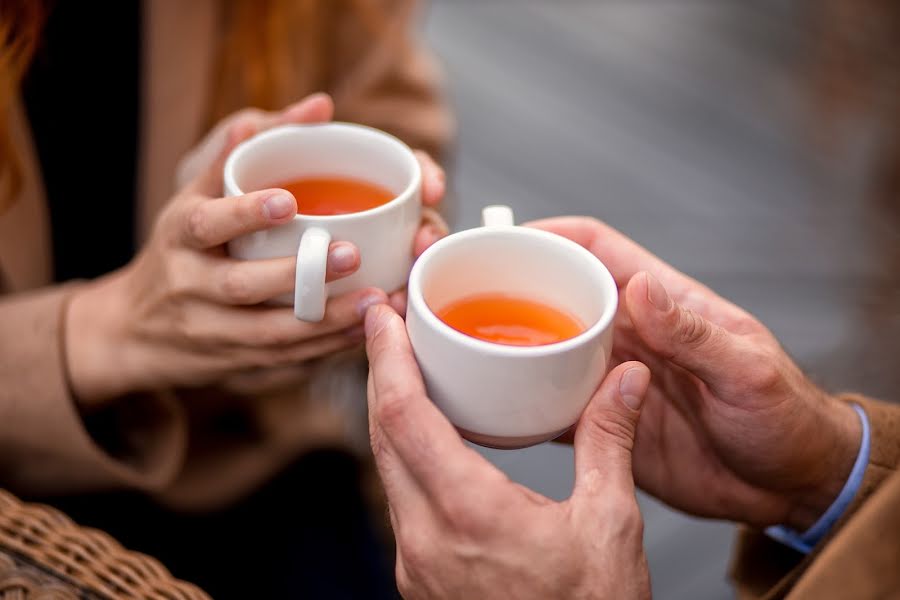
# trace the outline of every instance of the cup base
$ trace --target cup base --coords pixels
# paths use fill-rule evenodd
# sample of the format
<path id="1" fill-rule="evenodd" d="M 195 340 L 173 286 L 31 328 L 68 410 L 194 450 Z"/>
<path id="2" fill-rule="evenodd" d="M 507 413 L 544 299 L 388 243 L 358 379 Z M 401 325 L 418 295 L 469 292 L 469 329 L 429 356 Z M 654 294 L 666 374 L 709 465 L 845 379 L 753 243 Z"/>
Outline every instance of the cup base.
<path id="1" fill-rule="evenodd" d="M 503 449 L 507 450 L 520 449 L 536 445 L 557 438 L 568 430 L 567 428 L 551 433 L 526 436 L 496 436 L 476 433 L 457 427 L 456 429 L 464 439 L 481 446 L 494 449 Z"/>

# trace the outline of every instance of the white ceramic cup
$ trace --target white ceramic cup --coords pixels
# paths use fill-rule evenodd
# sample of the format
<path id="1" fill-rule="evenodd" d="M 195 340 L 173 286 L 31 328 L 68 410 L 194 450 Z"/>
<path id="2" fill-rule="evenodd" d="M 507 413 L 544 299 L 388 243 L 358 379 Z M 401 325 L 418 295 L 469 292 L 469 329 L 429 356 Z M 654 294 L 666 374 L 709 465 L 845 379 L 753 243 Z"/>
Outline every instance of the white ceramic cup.
<path id="1" fill-rule="evenodd" d="M 295 294 L 276 298 L 275 302 L 293 306 L 297 319 L 313 322 L 322 321 L 328 297 L 371 286 L 391 292 L 404 287 L 411 267 L 414 236 L 421 220 L 421 170 L 412 150 L 397 138 L 373 128 L 345 123 L 328 123 L 312 125 L 286 125 L 268 130 L 240 144 L 227 159 L 224 169 L 224 189 L 226 196 L 235 196 L 305 177 L 335 176 L 357 179 L 379 185 L 393 192 L 396 197 L 386 204 L 361 212 L 330 216 L 297 215 L 290 223 L 234 239 L 228 245 L 230 256 L 250 260 L 297 256 Z M 350 241 L 359 248 L 361 259 L 360 269 L 351 276 L 326 284 L 325 279 L 328 248 L 331 241 Z"/>
<path id="2" fill-rule="evenodd" d="M 513 226 L 512 210 L 496 205 L 483 210 L 485 226 L 450 235 L 431 246 L 415 264 L 410 277 L 407 330 L 430 397 L 466 439 L 482 445 L 499 448 L 520 448 L 553 439 L 574 425 L 606 373 L 613 341 L 613 323 L 618 297 L 616 285 L 608 270 L 594 255 L 576 243 L 555 234 L 529 228 Z M 544 303 L 577 317 L 587 329 L 576 337 L 553 344 L 527 347 L 495 344 L 465 335 L 442 322 L 435 313 L 455 301 L 480 293 L 501 293 Z"/>

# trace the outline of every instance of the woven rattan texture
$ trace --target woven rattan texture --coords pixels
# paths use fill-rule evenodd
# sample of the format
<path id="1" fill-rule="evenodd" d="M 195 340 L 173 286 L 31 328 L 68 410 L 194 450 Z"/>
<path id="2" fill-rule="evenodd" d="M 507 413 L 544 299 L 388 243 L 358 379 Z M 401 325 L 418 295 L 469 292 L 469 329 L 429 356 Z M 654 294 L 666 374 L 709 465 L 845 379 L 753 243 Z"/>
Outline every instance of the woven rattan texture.
<path id="1" fill-rule="evenodd" d="M 209 596 L 194 586 L 174 579 L 159 562 L 141 554 L 125 550 L 110 537 L 100 531 L 79 527 L 57 510 L 44 506 L 23 503 L 7 492 L 0 490 L 0 600 L 67 600 L 71 598 L 137 598 L 159 600 L 208 600 Z"/>

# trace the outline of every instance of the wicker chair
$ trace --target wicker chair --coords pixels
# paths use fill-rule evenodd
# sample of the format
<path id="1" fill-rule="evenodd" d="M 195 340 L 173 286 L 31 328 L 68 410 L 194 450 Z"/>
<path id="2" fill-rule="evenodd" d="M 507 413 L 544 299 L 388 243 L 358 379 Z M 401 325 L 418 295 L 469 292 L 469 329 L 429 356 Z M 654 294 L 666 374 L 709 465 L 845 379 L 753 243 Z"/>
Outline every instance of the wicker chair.
<path id="1" fill-rule="evenodd" d="M 160 563 L 146 556 L 125 550 L 109 536 L 99 531 L 79 527 L 57 510 L 44 506 L 26 504 L 0 489 L 0 600 L 53 600 L 141 598 L 157 600 L 208 600 L 209 596 L 194 586 L 174 579 Z"/>

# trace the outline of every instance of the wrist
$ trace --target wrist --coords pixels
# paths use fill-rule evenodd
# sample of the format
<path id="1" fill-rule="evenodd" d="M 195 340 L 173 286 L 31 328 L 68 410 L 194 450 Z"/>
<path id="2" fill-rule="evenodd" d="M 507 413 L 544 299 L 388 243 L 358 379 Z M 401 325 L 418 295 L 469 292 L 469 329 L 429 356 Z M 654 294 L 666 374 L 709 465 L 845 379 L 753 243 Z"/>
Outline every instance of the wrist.
<path id="1" fill-rule="evenodd" d="M 862 435 L 862 428 L 859 417 L 854 409 L 848 404 L 832 396 L 826 396 L 821 404 L 821 410 L 817 412 L 815 437 L 818 441 L 816 445 L 821 449 L 818 453 L 819 458 L 813 469 L 809 484 L 791 494 L 789 501 L 790 508 L 787 518 L 783 524 L 799 532 L 807 531 L 828 509 L 838 496 L 846 483 L 859 453 Z"/>
<path id="2" fill-rule="evenodd" d="M 73 294 L 64 316 L 64 345 L 63 349 L 71 392 L 80 409 L 89 411 L 101 406 L 107 401 L 128 391 L 125 374 L 119 363 L 124 350 L 123 315 L 117 296 L 119 274 L 115 273 L 86 284 Z"/>

